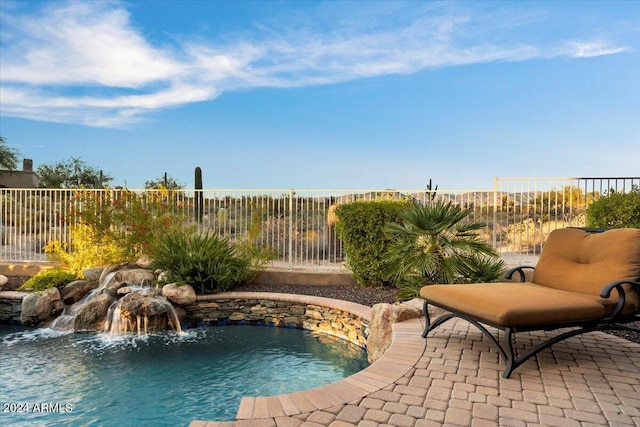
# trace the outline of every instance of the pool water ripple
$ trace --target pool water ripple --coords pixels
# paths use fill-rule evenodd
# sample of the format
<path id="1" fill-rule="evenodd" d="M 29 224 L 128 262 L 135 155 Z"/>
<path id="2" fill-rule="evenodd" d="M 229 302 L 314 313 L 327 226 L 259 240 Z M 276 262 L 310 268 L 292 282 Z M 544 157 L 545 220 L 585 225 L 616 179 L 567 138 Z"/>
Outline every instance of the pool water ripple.
<path id="1" fill-rule="evenodd" d="M 367 365 L 365 351 L 345 341 L 312 332 L 283 328 L 239 326 L 196 328 L 183 334 L 167 333 L 142 338 L 131 336 L 114 338 L 105 335 L 63 334 L 45 330 L 16 332 L 16 327 L 0 326 L 0 401 L 23 404 L 48 403 L 72 406 L 72 411 L 64 413 L 0 413 L 0 425 L 7 426 L 44 425 L 87 426 L 171 426 L 188 425 L 192 419 L 232 420 L 242 396 L 262 396 L 287 393 L 331 383 L 364 369 Z"/>

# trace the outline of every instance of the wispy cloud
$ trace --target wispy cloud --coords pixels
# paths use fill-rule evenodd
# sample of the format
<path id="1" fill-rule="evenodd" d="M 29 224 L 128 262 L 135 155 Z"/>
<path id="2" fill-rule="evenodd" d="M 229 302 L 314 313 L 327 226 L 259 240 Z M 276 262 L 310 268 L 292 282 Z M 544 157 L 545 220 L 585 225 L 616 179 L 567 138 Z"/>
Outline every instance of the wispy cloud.
<path id="1" fill-rule="evenodd" d="M 572 40 L 564 43 L 559 49 L 556 56 L 565 56 L 575 58 L 588 58 L 606 55 L 618 54 L 630 50 L 628 47 L 614 45 L 608 41 L 602 40 L 584 41 Z"/>
<path id="2" fill-rule="evenodd" d="M 0 111 L 4 115 L 37 120 L 105 127 L 122 127 L 140 121 L 151 111 L 214 99 L 223 92 L 259 87 L 294 87 L 334 83 L 375 76 L 413 73 L 424 69 L 501 61 L 521 61 L 536 58 L 586 58 L 623 52 L 628 48 L 603 40 L 594 41 L 582 40 L 560 41 L 556 47 L 541 47 L 526 43 L 469 41 L 468 29 L 479 25 L 469 14 L 436 14 L 431 7 L 427 16 L 419 14 L 398 28 L 362 29 L 344 28 L 322 33 L 309 31 L 271 30 L 222 44 L 204 41 L 174 41 L 171 45 L 155 46 L 134 23 L 124 5 L 118 2 L 50 3 L 36 15 L 21 15 L 10 9 L 3 15 L 3 56 L 0 68 Z"/>

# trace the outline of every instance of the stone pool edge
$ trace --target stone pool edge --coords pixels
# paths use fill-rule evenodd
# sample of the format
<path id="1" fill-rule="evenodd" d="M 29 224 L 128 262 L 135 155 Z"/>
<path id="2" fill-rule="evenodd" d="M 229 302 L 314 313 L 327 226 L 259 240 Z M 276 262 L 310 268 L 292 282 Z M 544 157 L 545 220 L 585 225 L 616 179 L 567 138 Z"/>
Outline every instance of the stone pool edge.
<path id="1" fill-rule="evenodd" d="M 365 349 L 370 331 L 371 308 L 360 304 L 321 297 L 282 293 L 250 292 L 228 292 L 198 296 L 195 303 L 185 307 L 186 311 L 185 326 L 190 327 L 205 325 L 222 326 L 230 324 L 286 327 L 307 330 L 314 332 L 327 334 L 345 340 Z"/>
<path id="2" fill-rule="evenodd" d="M 357 402 L 369 395 L 391 385 L 410 371 L 418 363 L 426 347 L 426 341 L 420 338 L 423 327 L 422 319 L 417 318 L 392 325 L 392 343 L 381 358 L 363 370 L 339 381 L 322 386 L 291 393 L 271 396 L 243 397 L 236 413 L 236 421 L 240 422 L 249 420 L 270 419 L 294 416 Z M 212 301 L 218 299 L 255 299 L 292 302 L 309 305 L 317 305 L 350 313 L 368 322 L 371 320 L 371 307 L 351 302 L 321 297 L 292 294 L 253 292 L 229 292 L 219 294 L 203 296 L 203 300 Z M 235 422 L 195 420 L 190 423 L 189 427 L 213 427 L 222 425 L 229 426 Z"/>

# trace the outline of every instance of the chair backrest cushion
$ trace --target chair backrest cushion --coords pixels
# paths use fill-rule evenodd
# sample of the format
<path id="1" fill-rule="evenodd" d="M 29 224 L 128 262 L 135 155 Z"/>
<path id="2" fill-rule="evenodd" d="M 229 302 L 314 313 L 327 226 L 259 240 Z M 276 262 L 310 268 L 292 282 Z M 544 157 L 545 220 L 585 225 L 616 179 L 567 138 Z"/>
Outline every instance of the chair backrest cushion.
<path id="1" fill-rule="evenodd" d="M 546 241 L 535 269 L 532 281 L 538 284 L 568 291 L 598 295 L 604 286 L 611 282 L 619 280 L 640 281 L 640 229 L 625 228 L 621 229 L 613 229 L 598 233 L 590 232 L 575 228 L 566 228 L 552 231 Z M 638 293 L 631 286 L 625 286 L 625 290 L 628 294 L 627 303 L 639 308 L 640 300 Z"/>

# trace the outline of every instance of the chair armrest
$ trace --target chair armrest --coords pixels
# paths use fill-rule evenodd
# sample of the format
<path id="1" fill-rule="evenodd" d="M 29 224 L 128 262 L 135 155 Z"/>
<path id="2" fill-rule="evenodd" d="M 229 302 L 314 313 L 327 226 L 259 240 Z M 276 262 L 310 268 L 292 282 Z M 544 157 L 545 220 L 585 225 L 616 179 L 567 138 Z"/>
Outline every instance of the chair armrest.
<path id="1" fill-rule="evenodd" d="M 610 318 L 615 318 L 619 314 L 623 308 L 626 301 L 626 293 L 622 285 L 629 284 L 636 287 L 640 292 L 640 282 L 621 280 L 619 281 L 615 281 L 608 284 L 602 289 L 600 293 L 600 297 L 605 298 L 610 298 L 612 290 L 616 289 L 619 297 L 615 308 Z"/>
<path id="2" fill-rule="evenodd" d="M 525 282 L 525 274 L 524 269 L 535 269 L 535 267 L 531 266 L 520 266 L 512 268 L 505 273 L 505 278 L 510 281 L 512 277 L 515 272 L 518 272 L 520 275 L 520 280 L 521 282 Z"/>

